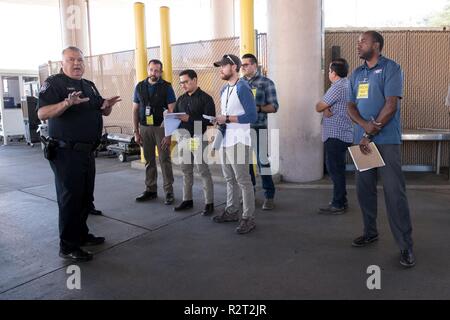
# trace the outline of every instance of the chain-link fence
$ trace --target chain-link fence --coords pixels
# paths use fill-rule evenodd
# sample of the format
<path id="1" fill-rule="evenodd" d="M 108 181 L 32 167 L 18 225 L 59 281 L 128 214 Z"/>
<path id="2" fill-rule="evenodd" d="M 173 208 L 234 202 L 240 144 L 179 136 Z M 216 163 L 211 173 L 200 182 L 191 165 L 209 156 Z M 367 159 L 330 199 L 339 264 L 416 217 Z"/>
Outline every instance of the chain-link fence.
<path id="1" fill-rule="evenodd" d="M 401 115 L 402 127 L 406 129 L 431 128 L 450 129 L 450 118 L 444 102 L 450 81 L 450 32 L 433 30 L 388 30 L 381 32 L 385 41 L 383 54 L 399 63 L 404 71 L 404 95 L 401 105 Z M 362 63 L 356 52 L 356 44 L 361 30 L 349 30 L 343 31 L 326 31 L 325 43 L 326 49 L 325 61 L 328 65 L 331 61 L 332 47 L 339 47 L 341 57 L 347 59 L 352 70 Z M 404 165 L 415 165 L 419 164 L 431 166 L 435 162 L 436 152 L 436 145 L 429 142 L 410 141 L 403 144 L 402 149 L 402 161 Z M 448 165 L 449 151 L 447 144 L 443 144 L 442 154 L 443 166 Z M 329 82 L 326 78 L 324 89 L 329 88 Z"/>
<path id="2" fill-rule="evenodd" d="M 450 74 L 448 66 L 450 65 L 450 31 L 431 31 L 397 30 L 381 32 L 385 38 L 384 54 L 400 63 L 405 73 L 405 83 L 404 98 L 402 102 L 402 120 L 403 128 L 443 128 L 450 129 L 450 118 L 443 102 L 450 82 Z M 86 70 L 85 77 L 94 81 L 104 97 L 120 95 L 123 101 L 115 107 L 112 114 L 105 118 L 105 125 L 114 125 L 121 126 L 125 133 L 132 133 L 132 97 L 136 82 L 135 71 L 134 51 L 126 51 L 86 58 Z M 224 82 L 220 79 L 218 70 L 213 67 L 213 62 L 218 60 L 226 53 L 239 55 L 239 37 L 172 45 L 173 69 L 173 86 L 177 96 L 183 94 L 177 80 L 179 72 L 188 68 L 193 69 L 199 74 L 199 86 L 214 98 L 216 110 L 220 111 L 219 92 Z M 331 60 L 332 46 L 340 47 L 340 55 L 348 60 L 352 69 L 361 63 L 356 54 L 356 42 L 361 31 L 357 30 L 345 31 L 325 31 L 325 61 L 327 65 Z M 408 164 L 422 164 L 431 165 L 434 161 L 434 147 L 428 142 L 410 142 L 403 145 L 403 163 Z M 267 74 L 268 47 L 266 34 L 257 34 L 257 53 L 263 74 Z M 59 72 L 61 62 L 51 62 L 41 66 L 39 72 L 41 82 L 49 75 Z M 160 57 L 159 47 L 148 48 L 148 59 Z M 448 159 L 448 149 L 446 145 L 443 149 L 443 158 Z M 325 81 L 324 90 L 329 86 L 329 81 Z"/>
<path id="3" fill-rule="evenodd" d="M 123 132 L 131 134 L 133 129 L 132 124 L 132 102 L 134 90 L 136 83 L 135 60 L 134 50 L 87 57 L 85 61 L 86 68 L 84 78 L 91 80 L 96 84 L 103 97 L 109 97 L 115 95 L 121 95 L 122 101 L 113 110 L 110 116 L 105 118 L 105 126 L 113 125 L 122 127 Z M 178 44 L 172 45 L 172 51 L 173 87 L 177 97 L 183 94 L 178 82 L 178 74 L 185 69 L 194 69 L 198 75 L 199 86 L 214 98 L 217 112 L 220 112 L 219 92 L 224 83 L 220 78 L 218 69 L 213 67 L 213 62 L 220 60 L 224 54 L 234 54 L 239 56 L 240 47 L 239 38 L 229 38 Z M 258 58 L 261 62 L 261 70 L 267 70 L 267 34 L 257 34 Z M 41 66 L 39 72 L 41 82 L 50 75 L 60 72 L 60 61 L 53 61 Z M 148 48 L 148 59 L 160 58 L 159 47 Z"/>

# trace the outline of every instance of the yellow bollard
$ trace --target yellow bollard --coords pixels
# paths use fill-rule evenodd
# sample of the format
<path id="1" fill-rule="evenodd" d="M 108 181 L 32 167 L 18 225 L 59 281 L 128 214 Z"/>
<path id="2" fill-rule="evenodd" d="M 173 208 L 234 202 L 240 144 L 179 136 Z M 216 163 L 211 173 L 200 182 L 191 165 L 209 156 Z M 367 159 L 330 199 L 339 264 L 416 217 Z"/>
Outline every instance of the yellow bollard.
<path id="1" fill-rule="evenodd" d="M 254 26 L 254 0 L 240 0 L 241 33 L 240 42 L 240 55 L 242 56 L 245 54 L 250 53 L 256 55 L 256 44 Z M 253 151 L 252 156 L 253 160 L 252 165 L 255 176 L 258 171 L 256 154 Z"/>
<path id="2" fill-rule="evenodd" d="M 241 25 L 240 48 L 240 52 L 241 56 L 245 54 L 250 53 L 256 55 L 255 35 L 254 24 L 254 0 L 240 0 L 240 15 Z"/>
<path id="3" fill-rule="evenodd" d="M 170 24 L 170 8 L 165 6 L 161 6 L 160 9 L 160 18 L 161 40 L 161 60 L 164 66 L 163 74 L 162 76 L 164 80 L 171 83 L 172 81 L 172 76 L 173 72 L 172 65 L 172 52 L 171 47 Z M 176 144 L 176 140 L 171 142 L 170 151 L 171 155 Z"/>
<path id="4" fill-rule="evenodd" d="M 170 9 L 164 6 L 160 8 L 160 13 L 161 45 L 161 60 L 164 66 L 163 76 L 162 74 L 163 79 L 169 82 L 172 82 L 172 53 L 171 48 L 170 25 Z"/>
<path id="5" fill-rule="evenodd" d="M 135 30 L 135 56 L 136 78 L 136 82 L 139 82 L 147 78 L 147 54 L 146 37 L 145 14 L 145 5 L 139 1 L 134 4 Z M 142 146 L 141 149 L 141 163 L 145 163 L 145 159 Z"/>

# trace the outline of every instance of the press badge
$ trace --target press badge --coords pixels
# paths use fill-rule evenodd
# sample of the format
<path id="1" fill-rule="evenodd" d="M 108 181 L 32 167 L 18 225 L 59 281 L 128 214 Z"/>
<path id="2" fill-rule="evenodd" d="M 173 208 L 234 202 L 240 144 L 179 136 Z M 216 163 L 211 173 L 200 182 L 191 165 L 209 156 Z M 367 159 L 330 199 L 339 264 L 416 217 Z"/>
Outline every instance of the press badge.
<path id="1" fill-rule="evenodd" d="M 369 83 L 367 82 L 360 82 L 358 86 L 357 100 L 358 99 L 368 99 L 369 97 Z"/>
<path id="2" fill-rule="evenodd" d="M 257 88 L 253 88 L 251 89 L 253 94 L 254 98 L 256 98 Z"/>
<path id="3" fill-rule="evenodd" d="M 151 110 L 151 106 L 146 106 L 145 112 L 146 120 L 146 124 L 149 125 L 153 125 L 154 123 L 153 116 Z"/>

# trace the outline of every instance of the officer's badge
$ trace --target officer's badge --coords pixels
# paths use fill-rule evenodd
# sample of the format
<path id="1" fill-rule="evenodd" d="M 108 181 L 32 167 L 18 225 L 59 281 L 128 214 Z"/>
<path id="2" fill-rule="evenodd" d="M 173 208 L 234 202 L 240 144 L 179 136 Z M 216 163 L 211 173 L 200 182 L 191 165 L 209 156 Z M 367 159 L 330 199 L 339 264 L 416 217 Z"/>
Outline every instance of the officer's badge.
<path id="1" fill-rule="evenodd" d="M 39 93 L 44 93 L 50 86 L 50 85 L 46 80 L 41 87 Z"/>
<path id="2" fill-rule="evenodd" d="M 92 90 L 94 93 L 94 94 L 98 96 L 99 94 L 95 88 L 93 87 L 95 86 L 91 86 Z"/>

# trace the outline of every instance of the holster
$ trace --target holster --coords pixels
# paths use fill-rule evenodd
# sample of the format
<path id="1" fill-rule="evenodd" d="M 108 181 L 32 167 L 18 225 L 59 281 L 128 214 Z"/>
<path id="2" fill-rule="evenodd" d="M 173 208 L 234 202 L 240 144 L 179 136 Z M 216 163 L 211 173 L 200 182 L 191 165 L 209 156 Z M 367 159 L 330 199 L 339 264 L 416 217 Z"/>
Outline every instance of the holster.
<path id="1" fill-rule="evenodd" d="M 40 137 L 42 143 L 44 144 L 44 156 L 47 160 L 51 160 L 55 159 L 56 155 L 56 150 L 58 146 L 58 142 L 50 138 L 47 138 L 43 136 Z"/>

